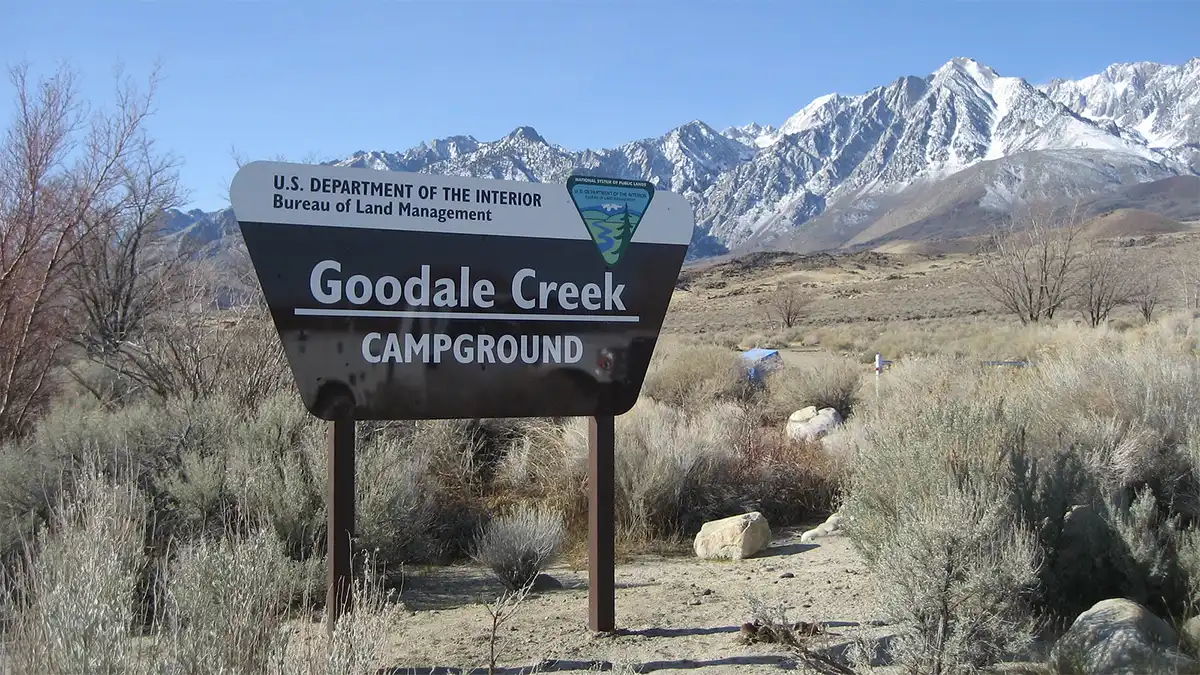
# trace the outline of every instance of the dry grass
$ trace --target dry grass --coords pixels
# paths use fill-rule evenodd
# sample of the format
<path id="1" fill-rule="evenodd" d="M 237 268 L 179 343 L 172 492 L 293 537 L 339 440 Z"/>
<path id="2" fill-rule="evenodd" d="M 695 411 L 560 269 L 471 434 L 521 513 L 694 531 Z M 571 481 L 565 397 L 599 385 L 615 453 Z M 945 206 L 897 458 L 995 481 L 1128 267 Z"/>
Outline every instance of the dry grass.
<path id="1" fill-rule="evenodd" d="M 996 661 L 1028 641 L 1036 627 L 1059 628 L 1096 601 L 1110 597 L 1130 597 L 1165 615 L 1189 615 L 1195 611 L 1196 548 L 1200 463 L 1196 432 L 1200 427 L 1200 364 L 1192 340 L 1195 321 L 1180 319 L 1175 323 L 1122 332 L 1065 327 L 1030 329 L 1047 335 L 1047 344 L 1036 352 L 1036 367 L 1012 370 L 982 367 L 947 355 L 905 358 L 882 378 L 879 397 L 866 397 L 842 437 L 853 462 L 843 509 L 852 540 L 884 584 L 894 612 L 909 629 L 898 658 L 923 672 L 964 672 Z"/>
<path id="2" fill-rule="evenodd" d="M 150 506 L 143 491 L 122 479 L 106 479 L 93 465 L 80 476 L 73 500 L 60 502 L 52 512 L 51 525 L 24 547 L 24 565 L 6 583 L 0 603 L 8 625 L 0 636 L 0 651 L 6 656 L 5 671 L 16 674 L 53 672 L 117 674 L 251 672 L 291 675 L 326 673 L 372 673 L 380 666 L 378 648 L 382 637 L 396 628 L 398 607 L 374 583 L 370 571 L 358 581 L 360 601 L 354 612 L 340 619 L 331 642 L 323 644 L 298 640 L 288 622 L 296 618 L 289 613 L 296 591 L 311 592 L 314 588 L 268 528 L 246 536 L 230 531 L 217 538 L 182 542 L 168 555 L 157 559 L 142 538 Z M 137 590 L 141 568 L 149 563 L 170 569 L 159 576 L 161 606 L 146 623 L 140 611 Z"/>
<path id="3" fill-rule="evenodd" d="M 763 407 L 766 419 L 773 424 L 780 425 L 794 412 L 805 407 L 835 408 L 844 418 L 850 416 L 861 395 L 866 369 L 852 360 L 832 355 L 825 355 L 818 359 L 811 359 L 800 365 L 786 366 L 769 376 L 767 397 Z"/>
<path id="4" fill-rule="evenodd" d="M 693 409 L 719 400 L 736 401 L 746 398 L 750 391 L 745 378 L 745 371 L 737 352 L 718 346 L 685 346 L 663 345 L 663 349 L 657 350 L 646 376 L 642 392 L 647 398 L 684 410 Z"/>

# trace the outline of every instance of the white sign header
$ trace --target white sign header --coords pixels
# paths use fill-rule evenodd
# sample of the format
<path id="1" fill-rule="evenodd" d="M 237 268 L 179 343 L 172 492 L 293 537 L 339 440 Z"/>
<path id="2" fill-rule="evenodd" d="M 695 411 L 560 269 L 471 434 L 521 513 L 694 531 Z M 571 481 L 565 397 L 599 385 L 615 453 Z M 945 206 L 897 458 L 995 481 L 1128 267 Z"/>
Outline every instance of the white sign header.
<path id="1" fill-rule="evenodd" d="M 610 179 L 583 179 L 570 188 L 561 184 L 510 181 L 333 166 L 254 161 L 240 168 L 231 185 L 231 202 L 238 221 L 263 223 L 557 239 L 588 239 L 631 228 L 633 243 L 688 245 L 695 224 L 691 206 L 680 194 L 639 187 L 645 183 Z M 652 193 L 650 200 L 623 198 L 622 189 Z"/>

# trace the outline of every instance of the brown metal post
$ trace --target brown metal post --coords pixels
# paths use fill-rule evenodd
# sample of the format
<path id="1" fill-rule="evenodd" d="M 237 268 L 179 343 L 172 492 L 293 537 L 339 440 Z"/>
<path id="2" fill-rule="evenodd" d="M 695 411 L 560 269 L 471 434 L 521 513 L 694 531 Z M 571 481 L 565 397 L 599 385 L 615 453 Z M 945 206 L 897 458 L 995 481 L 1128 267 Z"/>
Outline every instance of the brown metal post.
<path id="1" fill-rule="evenodd" d="M 615 512 L 614 503 L 615 481 L 615 422 L 612 416 L 591 417 L 589 425 L 589 628 L 596 632 L 609 632 L 615 630 Z"/>
<path id="2" fill-rule="evenodd" d="M 327 630 L 332 633 L 339 618 L 352 607 L 353 599 L 352 566 L 352 542 L 355 526 L 355 422 L 352 416 L 338 418 L 330 424 L 327 439 L 327 600 Z"/>

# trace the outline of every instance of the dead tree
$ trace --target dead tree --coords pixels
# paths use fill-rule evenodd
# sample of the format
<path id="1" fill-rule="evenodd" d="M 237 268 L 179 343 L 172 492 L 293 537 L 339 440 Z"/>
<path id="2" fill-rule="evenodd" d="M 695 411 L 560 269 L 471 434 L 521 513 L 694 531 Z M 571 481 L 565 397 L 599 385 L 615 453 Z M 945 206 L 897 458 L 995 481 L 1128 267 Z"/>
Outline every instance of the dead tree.
<path id="1" fill-rule="evenodd" d="M 1164 287 L 1161 275 L 1154 272 L 1149 272 L 1139 281 L 1135 285 L 1132 300 L 1147 325 L 1152 322 L 1154 313 L 1162 299 Z"/>
<path id="2" fill-rule="evenodd" d="M 97 222 L 103 221 L 112 205 L 118 203 L 124 170 L 149 112 L 150 96 L 142 96 L 124 82 L 118 89 L 114 110 L 88 115 L 81 106 L 72 73 L 64 67 L 46 79 L 31 83 L 25 64 L 9 69 L 15 105 L 0 151 L 0 382 L 0 437 L 22 433 L 51 395 L 48 375 L 59 361 L 62 349 L 73 333 L 76 317 L 68 283 L 81 247 L 87 243 Z"/>
<path id="3" fill-rule="evenodd" d="M 1117 249 L 1103 242 L 1092 241 L 1082 248 L 1077 267 L 1078 274 L 1075 284 L 1075 297 L 1079 311 L 1090 326 L 1096 327 L 1105 321 L 1114 309 L 1133 300 L 1137 294 L 1133 273 L 1119 257 Z"/>
<path id="4" fill-rule="evenodd" d="M 793 328 L 800 319 L 803 311 L 810 301 L 794 286 L 785 285 L 777 288 L 765 301 L 765 307 L 769 318 L 780 323 L 783 328 Z"/>
<path id="5" fill-rule="evenodd" d="M 1077 206 L 1060 213 L 1047 205 L 1026 209 L 1009 219 L 1008 225 L 997 228 L 993 233 L 994 251 L 984 258 L 984 289 L 1006 312 L 1014 314 L 1024 323 L 1034 323 L 1044 320 L 1052 320 L 1057 312 L 1064 307 L 1075 294 L 1074 276 L 1081 253 L 1080 243 L 1082 230 Z"/>
<path id="6" fill-rule="evenodd" d="M 226 311 L 219 311 L 225 260 L 190 260 L 178 267 L 164 293 L 168 301 L 151 314 L 135 339 L 123 339 L 114 350 L 90 354 L 92 359 L 134 383 L 140 390 L 162 399 L 200 400 L 223 392 L 231 395 L 245 408 L 253 408 L 261 398 L 288 385 L 286 359 L 270 316 L 261 303 L 245 303 Z"/>
<path id="7" fill-rule="evenodd" d="M 169 282 L 187 256 L 187 251 L 178 248 L 164 230 L 166 211 L 182 205 L 183 199 L 173 158 L 155 155 L 152 141 L 143 137 L 138 139 L 127 161 L 121 168 L 121 192 L 116 202 L 97 214 L 90 228 L 92 234 L 80 248 L 78 264 L 74 266 L 69 282 L 74 299 L 84 319 L 75 342 L 89 353 L 110 353 L 116 351 L 123 341 L 136 337 L 150 315 L 166 306 L 169 301 Z"/>
<path id="8" fill-rule="evenodd" d="M 1200 273 L 1196 272 L 1189 266 L 1185 266 L 1179 270 L 1177 280 L 1178 285 L 1181 292 L 1181 299 L 1185 309 L 1194 310 L 1200 310 Z"/>

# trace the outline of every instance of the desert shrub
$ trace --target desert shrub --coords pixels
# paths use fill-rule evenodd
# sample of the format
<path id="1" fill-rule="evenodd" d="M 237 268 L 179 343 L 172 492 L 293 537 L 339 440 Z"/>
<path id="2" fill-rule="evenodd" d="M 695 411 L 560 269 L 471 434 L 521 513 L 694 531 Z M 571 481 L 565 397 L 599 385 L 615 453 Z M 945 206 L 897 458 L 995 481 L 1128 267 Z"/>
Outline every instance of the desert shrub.
<path id="1" fill-rule="evenodd" d="M 320 578 L 309 566 L 290 560 L 270 527 L 243 537 L 239 528 L 211 538 L 172 542 L 167 555 L 151 559 L 143 537 L 148 515 L 146 498 L 126 478 L 107 476 L 93 466 L 78 472 L 72 499 L 56 502 L 48 526 L 24 547 L 24 564 L 0 586 L 0 617 L 5 620 L 0 642 L 5 671 L 18 675 L 49 672 L 149 674 L 156 673 L 260 672 L 287 675 L 377 672 L 385 636 L 397 625 L 399 606 L 377 582 L 368 564 L 356 580 L 356 606 L 338 621 L 329 646 L 300 638 L 288 624 L 297 598 L 320 588 Z M 158 576 L 164 603 L 147 623 L 138 612 L 137 590 L 143 567 L 150 564 L 169 570 Z"/>
<path id="2" fill-rule="evenodd" d="M 916 554 L 890 545 L 893 532 L 919 531 L 920 519 L 908 509 L 928 498 L 952 500 L 965 482 L 996 504 L 1002 503 L 1018 530 L 1034 537 L 1039 562 L 1028 602 L 1041 620 L 1061 627 L 1094 602 L 1111 597 L 1132 597 L 1164 616 L 1189 612 L 1192 594 L 1187 585 L 1195 579 L 1196 455 L 1195 429 L 1200 428 L 1200 363 L 1153 337 L 1063 331 L 1059 345 L 1042 351 L 1035 368 L 1004 370 L 965 365 L 946 357 L 900 362 L 881 379 L 880 397 L 864 399 L 842 437 L 850 445 L 852 470 L 844 506 L 853 519 L 847 530 L 876 572 L 888 576 Z M 996 542 L 1018 534 L 1000 532 Z M 959 524 L 976 522 L 959 516 Z"/>
<path id="3" fill-rule="evenodd" d="M 81 474 L 72 500 L 60 499 L 50 516 L 50 523 L 23 550 L 24 563 L 0 595 L 5 617 L 10 623 L 0 637 L 0 652 L 6 655 L 5 671 L 19 673 L 67 673 L 122 672 L 135 655 L 133 639 L 139 628 L 135 588 L 147 559 L 141 542 L 147 509 L 142 495 L 129 483 L 110 481 L 94 468 Z"/>
<path id="4" fill-rule="evenodd" d="M 857 437 L 858 450 L 842 507 L 851 541 L 883 583 L 889 604 L 908 630 L 898 654 L 916 672 L 965 672 L 984 667 L 1027 642 L 1033 625 L 1021 620 L 1027 615 L 1023 594 L 1037 582 L 1034 541 L 1015 516 L 1004 472 L 1004 458 L 1017 438 L 1003 423 L 1003 400 L 991 397 L 981 381 L 974 382 L 972 396 L 965 399 L 938 397 L 936 405 L 926 405 L 927 400 L 947 391 L 937 387 L 945 363 L 938 363 L 924 383 L 930 389 L 924 400 L 899 402 L 869 410 Z"/>
<path id="5" fill-rule="evenodd" d="M 1020 652 L 1031 643 L 1034 626 L 1025 595 L 1036 584 L 1037 548 L 1031 533 L 1014 524 L 1013 515 L 996 484 L 972 485 L 967 480 L 965 485 L 950 485 L 940 494 L 926 493 L 907 503 L 899 521 L 877 545 L 879 558 L 887 561 L 875 571 L 885 583 L 884 604 L 891 615 L 900 619 L 906 629 L 893 651 L 898 661 L 917 673 L 954 673 L 977 672 Z"/>
<path id="6" fill-rule="evenodd" d="M 697 530 L 704 521 L 738 508 L 742 496 L 732 489 L 732 468 L 736 462 L 732 444 L 743 411 L 733 404 L 710 404 L 697 410 L 685 412 L 673 407 L 647 400 L 639 403 L 633 410 L 616 419 L 616 491 L 618 528 L 629 541 L 648 541 Z"/>
<path id="7" fill-rule="evenodd" d="M 729 479 L 733 491 L 741 496 L 740 505 L 744 508 L 761 512 L 772 526 L 784 526 L 807 522 L 818 515 L 823 517 L 830 512 L 837 494 L 842 468 L 824 448 L 820 441 L 796 441 L 789 439 L 777 429 L 758 427 L 756 417 L 747 414 L 734 443 L 736 458 Z"/>
<path id="8" fill-rule="evenodd" d="M 180 474 L 184 480 L 174 484 L 177 493 L 186 494 L 184 486 L 215 485 L 213 495 L 230 494 L 236 499 L 236 511 L 257 522 L 268 521 L 292 558 L 302 559 L 324 551 L 326 471 L 325 424 L 310 416 L 293 397 L 280 393 L 265 400 L 255 416 L 238 425 L 232 432 L 228 446 L 203 455 L 211 469 L 209 474 Z M 208 531 L 223 530 L 224 522 L 214 522 L 209 518 Z M 193 519 L 201 515 L 193 508 Z"/>
<path id="9" fill-rule="evenodd" d="M 843 417 L 849 417 L 859 398 L 865 369 L 848 358 L 832 355 L 807 360 L 801 365 L 789 365 L 771 374 L 768 380 L 766 412 L 768 421 L 777 424 L 785 420 L 794 412 L 808 406 L 815 406 L 819 409 L 828 407 L 836 409 Z"/>
<path id="10" fill-rule="evenodd" d="M 586 419 L 564 424 L 542 424 L 529 426 L 525 433 L 511 443 L 497 469 L 495 484 L 498 493 L 492 497 L 492 507 L 511 506 L 522 500 L 537 500 L 551 506 L 563 515 L 567 539 L 571 542 L 584 542 L 587 534 L 588 494 L 586 490 L 588 429 Z"/>
<path id="11" fill-rule="evenodd" d="M 792 524 L 829 510 L 836 485 L 836 467 L 819 444 L 788 442 L 777 429 L 761 428 L 754 407 L 716 402 L 685 412 L 645 397 L 628 413 L 616 419 L 616 503 L 619 539 L 633 549 L 656 540 L 669 542 L 680 536 L 693 534 L 705 520 L 753 510 L 762 511 L 773 525 Z M 510 499 L 542 500 L 564 514 L 570 540 L 582 542 L 587 532 L 587 464 L 588 422 L 580 417 L 562 425 L 546 425 L 525 438 L 508 452 L 498 474 L 498 485 Z"/>
<path id="12" fill-rule="evenodd" d="M 390 639 L 399 627 L 404 607 L 379 573 L 370 556 L 365 554 L 361 558 L 360 571 L 353 580 L 354 606 L 339 618 L 328 641 L 292 640 L 286 653 L 282 663 L 276 670 L 280 675 L 375 675 L 379 672 L 391 643 Z"/>
<path id="13" fill-rule="evenodd" d="M 1183 598 L 1190 610 L 1187 615 L 1195 615 L 1200 607 L 1200 529 L 1194 527 L 1181 531 L 1178 536 L 1176 551 L 1178 565 L 1187 587 Z"/>
<path id="14" fill-rule="evenodd" d="M 356 467 L 357 479 L 357 533 L 363 549 L 376 552 L 379 562 L 386 568 L 403 561 L 435 561 L 443 555 L 446 547 L 440 538 L 447 510 L 453 507 L 455 500 L 435 478 L 433 471 L 437 452 L 449 452 L 452 448 L 438 445 L 437 433 L 411 433 L 405 434 L 380 434 L 365 440 L 360 444 Z M 423 431 L 435 427 L 422 425 Z"/>
<path id="15" fill-rule="evenodd" d="M 693 410 L 717 400 L 734 401 L 745 400 L 751 396 L 752 390 L 746 378 L 746 372 L 738 354 L 716 346 L 691 346 L 689 347 L 663 350 L 656 353 L 646 377 L 642 392 L 647 398 L 681 409 Z"/>
<path id="16" fill-rule="evenodd" d="M 150 520 L 151 538 L 162 544 L 180 518 L 163 478 L 178 470 L 184 457 L 224 446 L 234 423 L 223 400 L 213 399 L 185 404 L 155 405 L 145 402 L 118 409 L 82 408 L 69 404 L 55 406 L 28 437 L 13 441 L 0 448 L 0 463 L 12 468 L 0 474 L 0 530 L 5 547 L 0 553 L 5 560 L 20 552 L 20 536 L 29 536 L 48 520 L 50 507 L 61 499 L 71 500 L 80 467 L 90 467 L 106 476 L 122 475 L 139 485 L 154 516 Z"/>
<path id="17" fill-rule="evenodd" d="M 734 444 L 743 412 L 733 404 L 711 404 L 687 412 L 643 397 L 630 412 L 616 418 L 615 499 L 618 537 L 627 545 L 636 546 L 697 530 L 703 521 L 716 514 L 727 515 L 730 510 L 741 512 L 742 497 L 733 482 L 736 459 Z M 587 419 L 578 418 L 565 425 L 560 435 L 562 447 L 554 452 L 567 463 L 564 469 L 576 470 L 563 492 L 569 494 L 574 484 L 584 500 L 583 483 L 586 479 Z"/>
<path id="18" fill-rule="evenodd" d="M 225 536 L 188 542 L 181 546 L 165 579 L 166 604 L 160 630 L 159 652 L 162 665 L 170 672 L 264 672 L 282 657 L 287 639 L 283 624 L 297 582 L 303 579 L 272 530 L 264 529 L 244 539 Z"/>
<path id="19" fill-rule="evenodd" d="M 767 336 L 761 333 L 752 333 L 741 338 L 735 345 L 739 349 L 749 349 L 761 347 L 765 347 L 766 343 L 769 339 Z"/>
<path id="20" fill-rule="evenodd" d="M 473 557 L 490 568 L 499 580 L 510 590 L 517 590 L 529 586 L 546 567 L 552 563 L 561 550 L 564 541 L 565 527 L 561 514 L 543 506 L 521 505 L 511 512 L 494 518 L 480 529 L 475 542 Z"/>

